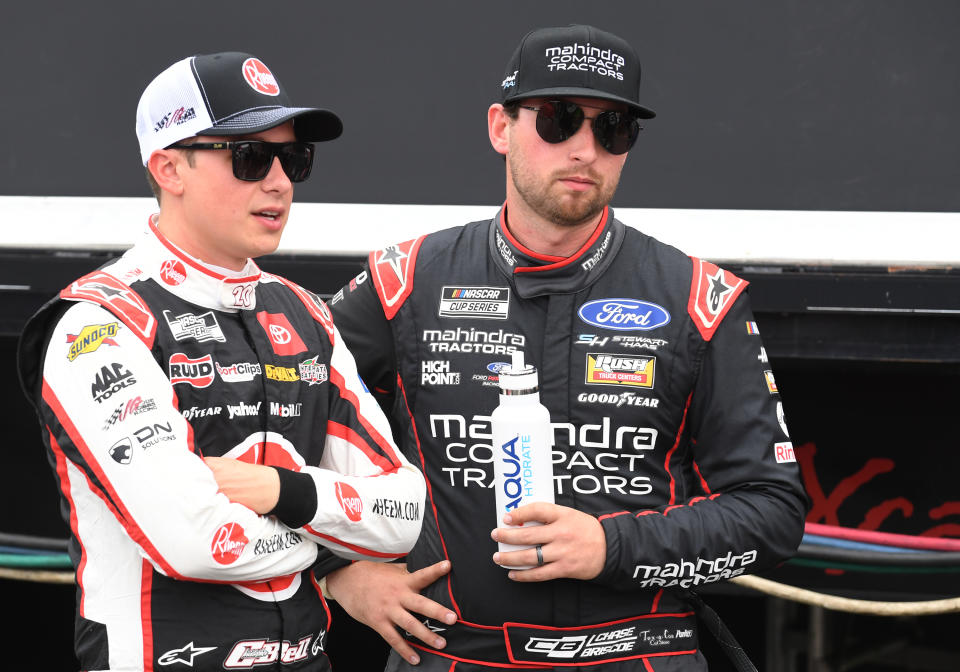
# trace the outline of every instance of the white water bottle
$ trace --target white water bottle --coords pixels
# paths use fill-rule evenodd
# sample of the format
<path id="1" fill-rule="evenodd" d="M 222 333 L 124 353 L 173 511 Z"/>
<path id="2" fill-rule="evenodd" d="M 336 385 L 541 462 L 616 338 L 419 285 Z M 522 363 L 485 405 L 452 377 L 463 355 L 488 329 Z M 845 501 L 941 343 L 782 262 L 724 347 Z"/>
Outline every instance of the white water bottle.
<path id="1" fill-rule="evenodd" d="M 500 370 L 499 377 L 500 394 L 498 407 L 491 414 L 496 498 L 496 527 L 502 527 L 504 515 L 520 506 L 535 502 L 554 503 L 554 491 L 552 457 L 553 437 L 548 410 L 540 403 L 537 369 L 530 365 L 525 365 L 523 351 L 514 350 L 511 367 Z M 499 542 L 499 551 L 504 552 L 533 548 L 528 545 L 515 545 Z M 533 565 L 507 567 L 511 569 L 527 569 Z M 528 522 L 524 526 L 541 525 L 537 522 Z"/>

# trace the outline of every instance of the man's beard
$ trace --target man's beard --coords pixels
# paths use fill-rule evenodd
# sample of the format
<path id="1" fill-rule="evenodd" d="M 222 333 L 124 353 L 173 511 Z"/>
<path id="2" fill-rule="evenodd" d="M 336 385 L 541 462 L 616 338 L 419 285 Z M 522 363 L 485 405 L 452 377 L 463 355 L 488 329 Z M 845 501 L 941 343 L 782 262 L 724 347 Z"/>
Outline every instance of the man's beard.
<path id="1" fill-rule="evenodd" d="M 589 171 L 585 174 L 598 185 L 591 196 L 572 194 L 567 194 L 559 198 L 550 193 L 551 186 L 559 186 L 555 178 L 562 177 L 562 173 L 541 181 L 524 170 L 523 162 L 510 161 L 510 169 L 513 183 L 518 193 L 530 209 L 540 216 L 561 227 L 575 227 L 596 218 L 613 197 L 619 180 L 614 178 L 612 186 L 603 184 L 598 176 Z"/>

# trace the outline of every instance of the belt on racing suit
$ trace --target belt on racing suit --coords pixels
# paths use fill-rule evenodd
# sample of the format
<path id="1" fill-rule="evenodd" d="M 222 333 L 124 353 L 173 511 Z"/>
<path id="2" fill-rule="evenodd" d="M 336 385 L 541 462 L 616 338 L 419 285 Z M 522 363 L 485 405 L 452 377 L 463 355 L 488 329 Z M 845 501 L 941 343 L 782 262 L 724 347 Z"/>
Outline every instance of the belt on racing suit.
<path id="1" fill-rule="evenodd" d="M 696 618 L 693 612 L 644 615 L 595 625 L 559 627 L 507 622 L 500 626 L 486 626 L 460 621 L 452 625 L 438 625 L 428 622 L 428 626 L 447 640 L 444 650 L 436 650 L 415 640 L 407 633 L 403 633 L 412 646 L 432 654 L 455 660 L 480 664 L 528 665 L 535 669 L 539 667 L 594 665 L 600 663 L 646 657 L 677 655 L 696 653 L 698 646 Z"/>

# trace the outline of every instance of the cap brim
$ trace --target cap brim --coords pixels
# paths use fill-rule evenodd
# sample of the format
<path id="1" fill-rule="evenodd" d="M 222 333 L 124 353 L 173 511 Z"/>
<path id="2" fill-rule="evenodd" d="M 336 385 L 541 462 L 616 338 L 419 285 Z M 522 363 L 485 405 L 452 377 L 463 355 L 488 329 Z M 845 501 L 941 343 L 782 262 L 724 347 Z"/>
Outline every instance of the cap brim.
<path id="1" fill-rule="evenodd" d="M 343 127 L 340 118 L 332 112 L 324 109 L 308 108 L 275 107 L 251 110 L 220 121 L 198 134 L 232 136 L 262 132 L 290 120 L 294 120 L 294 129 L 297 139 L 306 142 L 319 142 L 333 140 L 341 135 Z"/>
<path id="2" fill-rule="evenodd" d="M 579 87 L 553 87 L 523 92 L 522 94 L 505 98 L 504 103 L 531 98 L 538 98 L 556 96 L 562 96 L 594 98 L 619 102 L 625 104 L 637 113 L 640 118 L 648 119 L 656 117 L 655 112 L 628 99 L 610 94 L 599 90 Z"/>

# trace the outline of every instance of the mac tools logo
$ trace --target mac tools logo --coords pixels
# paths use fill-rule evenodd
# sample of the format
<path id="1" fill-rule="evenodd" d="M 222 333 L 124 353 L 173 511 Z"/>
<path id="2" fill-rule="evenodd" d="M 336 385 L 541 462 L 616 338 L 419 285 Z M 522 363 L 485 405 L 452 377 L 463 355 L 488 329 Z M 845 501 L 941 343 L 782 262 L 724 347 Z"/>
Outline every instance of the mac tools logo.
<path id="1" fill-rule="evenodd" d="M 670 322 L 671 317 L 669 312 L 661 306 L 651 302 L 626 298 L 612 298 L 591 301 L 581 306 L 578 313 L 581 320 L 593 326 L 620 331 L 632 331 L 636 330 L 647 331 L 664 326 Z"/>

